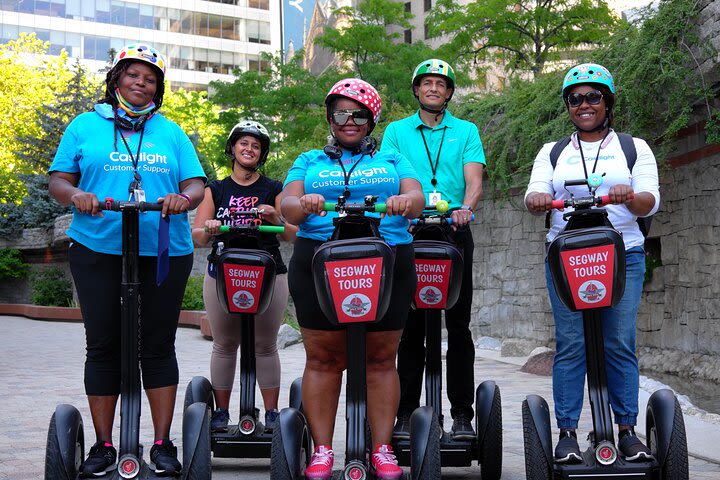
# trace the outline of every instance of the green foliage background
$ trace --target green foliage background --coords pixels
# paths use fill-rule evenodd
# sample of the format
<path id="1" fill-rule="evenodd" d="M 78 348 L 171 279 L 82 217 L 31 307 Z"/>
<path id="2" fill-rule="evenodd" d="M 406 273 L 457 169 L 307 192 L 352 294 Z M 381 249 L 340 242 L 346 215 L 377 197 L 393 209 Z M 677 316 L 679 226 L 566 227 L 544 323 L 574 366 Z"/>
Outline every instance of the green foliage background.
<path id="1" fill-rule="evenodd" d="M 34 305 L 67 307 L 72 305 L 72 289 L 70 280 L 66 277 L 64 271 L 58 267 L 36 267 L 31 270 L 30 277 L 31 299 Z"/>
<path id="2" fill-rule="evenodd" d="M 20 251 L 16 249 L 0 249 L 0 279 L 17 279 L 25 277 L 27 274 L 30 266 L 22 261 L 22 256 Z"/>

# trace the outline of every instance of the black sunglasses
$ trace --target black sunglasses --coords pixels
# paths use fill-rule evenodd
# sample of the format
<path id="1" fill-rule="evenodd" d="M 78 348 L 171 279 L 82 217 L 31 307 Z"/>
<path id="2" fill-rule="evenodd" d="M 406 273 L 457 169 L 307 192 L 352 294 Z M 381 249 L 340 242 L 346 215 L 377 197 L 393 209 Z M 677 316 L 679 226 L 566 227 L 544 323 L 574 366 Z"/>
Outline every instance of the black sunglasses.
<path id="1" fill-rule="evenodd" d="M 372 113 L 370 111 L 363 109 L 347 109 L 343 110 L 335 110 L 332 114 L 332 118 L 334 123 L 340 126 L 344 126 L 349 120 L 352 117 L 354 124 L 360 126 L 367 124 L 372 117 Z"/>
<path id="2" fill-rule="evenodd" d="M 585 100 L 590 105 L 598 105 L 601 101 L 604 95 L 598 90 L 592 90 L 584 94 L 576 93 L 571 93 L 567 98 L 567 104 L 571 107 L 575 108 L 581 106 Z"/>

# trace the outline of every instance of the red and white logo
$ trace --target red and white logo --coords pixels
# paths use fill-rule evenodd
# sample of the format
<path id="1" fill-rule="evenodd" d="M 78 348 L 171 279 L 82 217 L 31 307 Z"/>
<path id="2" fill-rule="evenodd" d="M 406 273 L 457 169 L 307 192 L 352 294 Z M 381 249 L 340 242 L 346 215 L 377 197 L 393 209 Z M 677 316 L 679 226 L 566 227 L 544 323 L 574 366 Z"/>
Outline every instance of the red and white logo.
<path id="1" fill-rule="evenodd" d="M 426 286 L 420 289 L 419 294 L 420 299 L 427 305 L 436 305 L 443 300 L 443 295 L 441 291 L 437 287 L 433 286 Z"/>
<path id="2" fill-rule="evenodd" d="M 367 258 L 327 262 L 325 265 L 332 296 L 339 323 L 370 322 L 377 320 L 376 316 L 382 270 L 382 257 Z"/>
<path id="3" fill-rule="evenodd" d="M 563 265 L 568 281 L 568 286 L 573 295 L 573 300 L 577 310 L 583 309 L 605 307 L 611 306 L 615 255 L 614 245 L 602 246 L 563 251 L 560 253 Z"/>
<path id="4" fill-rule="evenodd" d="M 250 309 L 255 303 L 255 298 L 249 291 L 241 290 L 234 293 L 232 299 L 233 303 L 238 309 L 245 310 Z"/>
<path id="5" fill-rule="evenodd" d="M 359 293 L 354 293 L 345 298 L 342 303 L 344 312 L 353 317 L 360 317 L 366 314 L 372 306 L 372 303 L 366 295 Z"/>
<path id="6" fill-rule="evenodd" d="M 578 290 L 578 296 L 584 301 L 588 303 L 596 303 L 600 302 L 605 298 L 607 289 L 605 287 L 601 282 L 594 280 L 590 280 L 583 283 Z"/>
<path id="7" fill-rule="evenodd" d="M 265 267 L 227 263 L 223 263 L 225 287 L 229 311 L 233 313 L 245 313 L 250 314 L 257 313 L 258 305 L 258 299 L 261 292 Z"/>
<path id="8" fill-rule="evenodd" d="M 417 279 L 417 284 L 415 298 L 415 304 L 417 308 L 426 309 L 430 308 L 435 309 L 445 309 L 447 302 L 447 294 L 450 280 L 451 264 L 451 260 L 420 259 L 416 259 L 415 263 Z"/>

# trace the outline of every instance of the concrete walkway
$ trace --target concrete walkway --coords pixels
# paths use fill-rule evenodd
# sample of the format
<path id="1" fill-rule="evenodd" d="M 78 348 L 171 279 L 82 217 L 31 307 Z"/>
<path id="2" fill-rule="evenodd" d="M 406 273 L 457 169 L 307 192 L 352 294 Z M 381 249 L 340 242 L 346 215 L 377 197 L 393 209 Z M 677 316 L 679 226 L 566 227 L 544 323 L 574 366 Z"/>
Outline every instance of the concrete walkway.
<path id="1" fill-rule="evenodd" d="M 5 316 L 0 318 L 1 335 L 0 343 L 0 480 L 35 480 L 43 477 L 45 447 L 48 423 L 56 405 L 60 403 L 72 403 L 81 411 L 85 423 L 86 449 L 95 440 L 83 388 L 84 334 L 82 324 L 37 321 L 19 317 Z M 504 436 L 503 480 L 520 480 L 525 478 L 521 412 L 522 399 L 529 393 L 541 394 L 552 406 L 551 383 L 550 378 L 518 372 L 525 358 L 500 358 L 496 351 L 479 350 L 475 368 L 476 383 L 493 378 L 499 386 L 502 396 Z M 720 425 L 713 422 L 717 416 L 686 415 L 685 419 L 690 452 L 690 478 L 694 480 L 720 479 Z M 210 342 L 201 337 L 199 330 L 182 328 L 178 332 L 177 346 L 181 379 L 172 434 L 177 445 L 181 442 L 181 412 L 185 386 L 194 375 L 209 375 Z M 213 459 L 213 479 L 269 479 L 269 460 Z M 301 375 L 305 360 L 303 346 L 297 345 L 281 351 L 282 375 L 281 406 L 287 403 L 288 388 L 292 380 Z M 336 465 L 342 465 L 344 446 L 344 391 L 337 417 L 335 435 Z M 443 478 L 452 479 L 479 478 L 479 466 L 443 469 Z M 148 405 L 144 397 L 141 425 L 141 441 L 148 445 L 153 441 Z M 584 413 L 579 432 L 583 439 L 590 427 L 589 410 Z M 641 412 L 650 393 L 642 391 L 641 396 Z M 445 416 L 449 419 L 449 405 L 445 404 Z M 237 407 L 231 408 L 231 417 L 237 413 Z M 115 430 L 115 441 L 119 441 L 119 430 Z"/>

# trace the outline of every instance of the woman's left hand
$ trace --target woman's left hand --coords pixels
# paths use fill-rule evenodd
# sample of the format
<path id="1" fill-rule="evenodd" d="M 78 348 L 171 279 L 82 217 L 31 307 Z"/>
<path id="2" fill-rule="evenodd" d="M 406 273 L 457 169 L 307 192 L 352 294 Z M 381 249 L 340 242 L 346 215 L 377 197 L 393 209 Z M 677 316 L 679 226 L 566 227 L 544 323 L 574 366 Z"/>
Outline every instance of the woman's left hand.
<path id="1" fill-rule="evenodd" d="M 272 206 L 267 204 L 259 204 L 257 206 L 258 210 L 262 210 L 261 218 L 271 224 L 276 225 L 280 225 L 282 222 L 280 218 L 279 212 Z"/>
<path id="2" fill-rule="evenodd" d="M 157 203 L 163 203 L 162 216 L 178 214 L 189 210 L 190 204 L 190 200 L 185 196 L 175 193 L 168 193 L 166 196 L 157 198 Z"/>
<path id="3" fill-rule="evenodd" d="M 407 218 L 412 212 L 413 202 L 412 198 L 403 194 L 399 195 L 391 196 L 386 201 L 386 214 L 391 216 L 396 215 L 400 215 Z"/>
<path id="4" fill-rule="evenodd" d="M 634 197 L 634 193 L 633 188 L 629 185 L 622 184 L 618 184 L 611 187 L 608 194 L 612 204 L 627 204 L 632 201 Z"/>

